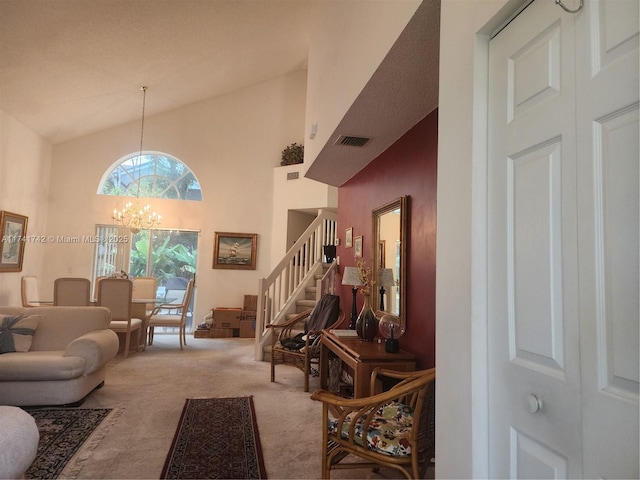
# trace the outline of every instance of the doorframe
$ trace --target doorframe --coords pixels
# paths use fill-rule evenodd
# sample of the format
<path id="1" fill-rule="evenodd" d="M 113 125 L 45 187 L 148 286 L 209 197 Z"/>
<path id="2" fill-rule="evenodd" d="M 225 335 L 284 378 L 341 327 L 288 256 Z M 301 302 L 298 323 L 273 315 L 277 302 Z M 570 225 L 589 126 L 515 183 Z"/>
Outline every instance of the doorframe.
<path id="1" fill-rule="evenodd" d="M 510 0 L 475 34 L 473 73 L 474 71 L 472 126 L 471 219 L 471 351 L 471 448 L 472 454 L 471 465 L 473 478 L 489 478 L 489 434 L 491 428 L 489 414 L 489 356 L 488 276 L 488 160 L 489 62 L 489 49 L 491 39 L 514 18 L 527 8 L 534 0 Z"/>

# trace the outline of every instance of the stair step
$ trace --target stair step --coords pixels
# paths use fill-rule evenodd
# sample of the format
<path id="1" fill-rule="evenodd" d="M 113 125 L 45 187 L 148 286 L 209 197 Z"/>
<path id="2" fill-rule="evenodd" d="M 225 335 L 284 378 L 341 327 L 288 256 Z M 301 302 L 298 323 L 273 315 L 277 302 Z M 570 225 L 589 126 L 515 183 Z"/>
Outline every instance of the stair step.
<path id="1" fill-rule="evenodd" d="M 303 309 L 303 310 L 307 309 L 312 308 L 314 307 L 316 303 L 315 299 L 311 300 L 306 299 L 302 299 L 297 301 L 296 302 L 296 306 L 304 308 Z"/>
<path id="2" fill-rule="evenodd" d="M 317 288 L 315 287 L 307 287 L 305 290 L 305 299 L 307 300 L 311 300 L 315 302 Z"/>

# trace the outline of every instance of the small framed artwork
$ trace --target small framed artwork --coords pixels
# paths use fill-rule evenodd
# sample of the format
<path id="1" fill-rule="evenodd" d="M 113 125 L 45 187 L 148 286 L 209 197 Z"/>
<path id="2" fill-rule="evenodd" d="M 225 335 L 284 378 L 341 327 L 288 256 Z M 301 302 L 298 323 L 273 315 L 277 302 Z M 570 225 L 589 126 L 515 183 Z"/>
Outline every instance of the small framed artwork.
<path id="1" fill-rule="evenodd" d="M 257 234 L 253 234 L 222 232 L 215 232 L 213 262 L 212 268 L 217 269 L 233 269 L 256 270 L 257 239 Z"/>
<path id="2" fill-rule="evenodd" d="M 18 272 L 22 270 L 25 242 L 25 238 L 27 231 L 28 217 L 6 211 L 0 211 L 0 272 Z"/>
<path id="3" fill-rule="evenodd" d="M 354 239 L 354 256 L 357 257 L 362 257 L 363 255 L 363 237 L 361 236 L 356 236 Z"/>
<path id="4" fill-rule="evenodd" d="M 351 248 L 353 245 L 353 228 L 348 228 L 346 229 L 345 238 L 345 248 Z"/>

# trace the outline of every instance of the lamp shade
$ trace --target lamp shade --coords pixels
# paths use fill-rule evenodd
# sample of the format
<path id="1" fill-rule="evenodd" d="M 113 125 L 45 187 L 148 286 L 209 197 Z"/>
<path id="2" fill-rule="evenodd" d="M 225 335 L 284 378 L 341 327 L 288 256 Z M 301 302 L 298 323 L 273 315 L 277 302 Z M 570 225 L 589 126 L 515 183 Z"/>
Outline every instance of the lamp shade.
<path id="1" fill-rule="evenodd" d="M 342 284 L 347 285 L 358 286 L 363 284 L 358 274 L 358 267 L 350 267 L 348 266 L 344 268 L 344 272 L 342 278 Z"/>
<path id="2" fill-rule="evenodd" d="M 393 274 L 393 270 L 390 268 L 384 268 L 379 271 L 379 285 L 385 287 L 395 286 L 395 282 Z"/>

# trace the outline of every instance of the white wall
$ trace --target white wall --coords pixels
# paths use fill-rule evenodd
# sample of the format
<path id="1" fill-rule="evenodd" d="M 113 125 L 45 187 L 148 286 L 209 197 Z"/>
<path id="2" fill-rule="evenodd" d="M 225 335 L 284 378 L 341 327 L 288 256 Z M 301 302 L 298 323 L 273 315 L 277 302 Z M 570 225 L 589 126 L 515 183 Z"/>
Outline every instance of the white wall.
<path id="1" fill-rule="evenodd" d="M 289 224 L 289 210 L 303 210 L 316 212 L 321 208 L 332 208 L 337 209 L 337 188 L 326 185 L 303 177 L 303 172 L 306 164 L 298 164 L 276 168 L 273 172 L 273 182 L 274 186 L 273 201 L 272 239 L 271 257 L 272 265 L 275 266 L 293 243 L 288 242 L 288 238 L 291 234 L 290 229 L 297 231 L 297 226 Z M 287 180 L 287 174 L 299 172 L 299 178 L 295 180 Z"/>
<path id="2" fill-rule="evenodd" d="M 486 333 L 486 235 L 486 188 L 486 104 L 488 33 L 524 1 L 518 0 L 443 0 L 441 6 L 441 22 L 438 163 L 436 312 L 437 320 L 436 334 L 438 379 L 436 415 L 437 433 L 436 474 L 438 478 L 482 478 L 488 476 L 487 457 Z"/>
<path id="3" fill-rule="evenodd" d="M 45 231 L 47 203 L 49 188 L 48 179 L 51 166 L 52 147 L 48 142 L 2 110 L 0 110 L 0 209 L 28 217 L 27 235 L 35 235 Z M 43 261 L 44 244 L 33 241 L 26 241 L 24 247 L 23 272 L 14 272 L 0 273 L 0 305 L 21 305 L 20 278 L 26 274 L 38 274 Z"/>
<path id="4" fill-rule="evenodd" d="M 270 272 L 273 194 L 272 178 L 274 168 L 280 164 L 280 153 L 285 146 L 302 138 L 304 125 L 304 104 L 306 93 L 306 72 L 300 71 L 258 85 L 165 113 L 149 117 L 145 119 L 144 150 L 165 152 L 181 160 L 189 166 L 198 178 L 203 192 L 203 202 L 191 202 L 153 199 L 150 203 L 163 217 L 163 228 L 200 230 L 195 317 L 197 323 L 213 307 L 242 307 L 243 294 L 256 294 L 259 279 Z M 138 121 L 54 146 L 47 235 L 92 235 L 96 223 L 111 224 L 111 212 L 124 203 L 122 198 L 96 195 L 99 182 L 104 172 L 121 157 L 139 150 L 140 121 Z M 257 271 L 212 269 L 214 235 L 216 231 L 258 233 Z M 54 243 L 46 246 L 47 261 L 43 267 L 43 281 L 52 287 L 54 278 L 61 276 L 90 276 L 93 244 L 68 244 Z M 154 95 L 163 95 L 150 84 L 147 94 L 147 105 L 152 104 Z"/>
<path id="5" fill-rule="evenodd" d="M 306 169 L 311 165 L 342 119 L 372 76 L 419 6 L 422 0 L 379 1 L 341 0 L 343 1 L 322 2 L 310 44 L 307 95 L 305 162 Z M 318 125 L 315 139 L 308 139 L 312 124 Z"/>

